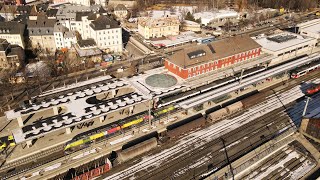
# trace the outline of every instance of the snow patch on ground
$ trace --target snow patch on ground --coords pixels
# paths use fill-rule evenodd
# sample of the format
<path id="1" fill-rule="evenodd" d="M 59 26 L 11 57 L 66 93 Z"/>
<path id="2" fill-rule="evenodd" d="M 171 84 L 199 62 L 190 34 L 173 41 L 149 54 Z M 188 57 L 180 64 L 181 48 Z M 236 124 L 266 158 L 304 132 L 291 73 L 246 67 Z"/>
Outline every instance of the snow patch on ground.
<path id="1" fill-rule="evenodd" d="M 287 156 L 276 164 L 266 168 L 266 167 L 261 168 L 262 172 L 263 170 L 264 172 L 259 173 L 259 175 L 253 178 L 256 179 L 262 179 L 266 177 L 271 173 L 277 169 L 280 168 L 284 168 L 284 164 L 288 162 L 292 159 L 296 158 L 296 159 L 300 158 L 301 155 L 299 154 L 295 151 L 292 152 Z M 254 177 L 251 174 L 250 179 Z"/>
<path id="2" fill-rule="evenodd" d="M 94 149 L 87 151 L 72 158 L 73 160 L 81 158 L 89 155 L 97 152 L 95 148 Z"/>
<path id="3" fill-rule="evenodd" d="M 304 161 L 300 167 L 293 171 L 289 173 L 290 174 L 286 177 L 290 177 L 290 180 L 294 180 L 299 179 L 315 167 L 315 163 L 308 160 Z"/>
<path id="4" fill-rule="evenodd" d="M 283 106 L 283 104 L 287 104 L 294 101 L 299 98 L 304 96 L 300 86 L 297 86 L 283 93 L 278 93 L 277 96 L 272 96 L 265 102 L 259 104 L 251 108 L 247 111 L 241 115 L 235 118 L 221 121 L 205 129 L 196 132 L 185 137 L 178 141 L 176 145 L 159 153 L 143 158 L 142 161 L 120 172 L 113 174 L 105 179 L 121 179 L 128 178 L 132 176 L 136 173 L 143 170 L 152 169 L 149 167 L 156 167 L 169 161 L 173 161 L 180 157 L 188 154 L 192 149 L 197 148 L 235 129 L 240 127 L 249 122 L 270 112 Z"/>

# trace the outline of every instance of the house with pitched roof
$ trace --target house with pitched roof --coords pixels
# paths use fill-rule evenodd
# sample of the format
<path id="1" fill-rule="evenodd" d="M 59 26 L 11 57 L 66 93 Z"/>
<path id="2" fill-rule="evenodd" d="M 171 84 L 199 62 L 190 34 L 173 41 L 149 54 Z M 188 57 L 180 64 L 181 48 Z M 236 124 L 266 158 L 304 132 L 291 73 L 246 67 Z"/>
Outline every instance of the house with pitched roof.
<path id="1" fill-rule="evenodd" d="M 106 52 L 122 52 L 123 47 L 122 40 L 122 28 L 117 24 L 119 23 L 112 18 L 112 17 L 105 15 L 99 15 L 97 19 L 91 22 L 90 26 L 89 24 L 90 30 L 90 37 L 95 40 L 96 43 L 99 48 Z"/>
<path id="2" fill-rule="evenodd" d="M 54 26 L 56 22 L 57 21 L 53 19 L 49 19 L 45 16 L 38 16 L 37 20 L 28 20 L 27 25 L 27 29 L 31 45 L 32 48 L 36 49 L 43 50 L 43 53 L 54 53 L 56 49 L 55 43 L 53 29 L 54 31 Z"/>
<path id="3" fill-rule="evenodd" d="M 23 50 L 22 47 L 15 45 L 11 45 L 8 41 L 4 39 L 0 39 L 0 68 L 4 69 L 15 68 L 20 67 L 24 62 L 25 55 Z"/>
<path id="4" fill-rule="evenodd" d="M 25 44 L 24 40 L 25 30 L 26 26 L 23 24 L 18 22 L 12 21 L 8 22 L 0 22 L 0 38 L 5 39 L 11 44 L 17 45 L 23 48 L 25 48 Z"/>

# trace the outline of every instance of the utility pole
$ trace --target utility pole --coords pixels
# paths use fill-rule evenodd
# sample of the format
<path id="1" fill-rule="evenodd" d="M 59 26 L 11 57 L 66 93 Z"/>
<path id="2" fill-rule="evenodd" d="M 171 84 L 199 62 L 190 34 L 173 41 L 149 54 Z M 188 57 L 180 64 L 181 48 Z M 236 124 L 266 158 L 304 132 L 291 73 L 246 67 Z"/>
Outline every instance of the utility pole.
<path id="1" fill-rule="evenodd" d="M 239 79 L 239 86 L 241 84 L 243 76 L 244 70 L 245 69 L 242 69 Z M 240 88 L 238 91 L 238 95 L 240 92 Z"/>
<path id="2" fill-rule="evenodd" d="M 307 108 L 310 98 L 310 97 L 307 96 L 307 99 L 304 109 L 302 116 L 305 116 Z"/>
<path id="3" fill-rule="evenodd" d="M 149 126 L 151 129 L 151 104 L 152 98 L 150 101 L 149 99 L 148 110 L 148 114 Z"/>
<path id="4" fill-rule="evenodd" d="M 229 164 L 230 171 L 232 175 L 232 179 L 234 180 L 234 175 L 231 163 L 230 163 L 227 151 L 224 140 L 225 139 L 221 138 L 220 139 L 222 142 L 224 147 L 225 153 L 227 159 L 227 163 Z"/>

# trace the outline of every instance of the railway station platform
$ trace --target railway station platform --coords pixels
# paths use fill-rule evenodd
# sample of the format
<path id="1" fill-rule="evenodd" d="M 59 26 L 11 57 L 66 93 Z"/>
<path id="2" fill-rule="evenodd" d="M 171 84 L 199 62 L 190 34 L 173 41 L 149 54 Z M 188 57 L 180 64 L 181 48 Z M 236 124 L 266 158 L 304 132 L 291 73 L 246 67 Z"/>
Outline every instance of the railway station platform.
<path id="1" fill-rule="evenodd" d="M 193 110 L 190 114 L 186 115 L 184 111 L 180 111 L 170 114 L 159 121 L 154 122 L 151 127 L 147 124 L 139 128 L 134 128 L 131 132 L 127 132 L 118 136 L 110 138 L 106 141 L 94 143 L 91 148 L 85 149 L 68 156 L 62 160 L 64 162 L 59 170 L 49 171 L 44 175 L 49 176 L 53 176 L 57 174 L 64 169 L 67 169 L 75 165 L 83 164 L 89 161 L 94 157 L 101 156 L 109 154 L 113 151 L 121 149 L 122 145 L 134 139 L 154 131 L 158 131 L 159 132 L 164 130 L 166 126 L 193 115 L 200 112 Z M 24 157 L 26 151 L 30 152 L 29 155 L 38 153 L 48 147 L 48 137 L 44 136 L 46 137 L 41 138 L 36 142 L 35 146 L 30 148 L 31 149 L 26 149 L 15 152 L 14 157 Z M 219 103 L 218 104 L 223 103 L 230 100 L 249 92 L 255 90 L 255 88 L 263 89 L 273 85 L 277 83 L 281 83 L 283 79 L 275 79 L 272 81 L 261 84 L 254 88 L 254 87 L 246 89 L 237 94 L 233 93 L 231 97 Z M 52 136 L 50 141 L 53 144 L 58 143 L 62 138 L 69 139 L 73 136 L 64 134 L 63 136 L 57 134 Z M 96 148 L 96 152 L 79 159 L 75 160 L 71 158 L 78 156 L 81 156 L 81 154 L 87 154 L 85 153 L 91 150 Z M 164 123 L 163 122 L 174 117 L 178 120 L 170 122 Z M 205 105 L 204 109 L 216 106 L 213 102 L 211 105 Z M 52 165 L 62 161 L 60 160 L 48 163 Z M 110 146 L 110 142 L 113 142 L 121 140 L 116 144 Z M 81 130 L 74 130 L 75 134 L 79 132 L 80 134 Z M 18 159 L 7 159 L 12 162 Z M 93 128 L 100 125 L 98 124 L 94 124 Z M 38 170 L 36 169 L 30 172 L 34 172 Z M 72 163 L 68 161 L 72 159 Z M 37 168 L 41 170 L 41 167 Z M 126 139 L 122 141 L 121 139 Z M 205 110 L 199 111 L 201 112 Z"/>
<path id="2" fill-rule="evenodd" d="M 118 113 L 114 113 L 114 115 L 109 115 L 109 117 L 113 117 L 111 120 L 104 123 L 99 123 L 99 119 L 94 119 L 95 123 L 91 126 L 87 128 L 80 129 L 74 128 L 71 134 L 66 134 L 64 130 L 53 133 L 52 132 L 52 136 L 45 136 L 37 140 L 34 145 L 27 149 L 25 144 L 18 145 L 13 152 L 7 159 L 7 162 L 13 162 L 23 158 L 29 156 L 36 154 L 47 149 L 53 148 L 58 145 L 62 145 L 73 138 L 76 135 L 85 131 L 88 131 L 97 127 L 108 124 L 119 119 L 126 117 L 126 115 L 121 115 Z M 271 81 L 259 84 L 255 87 L 251 86 L 239 92 L 231 92 L 229 98 L 222 101 L 218 103 L 211 102 L 210 104 L 204 102 L 203 110 L 199 111 L 192 109 L 189 110 L 188 116 L 191 116 L 197 113 L 204 113 L 205 109 L 208 109 L 215 106 L 236 98 L 244 94 L 248 93 L 257 89 L 261 90 L 274 85 L 278 83 L 282 83 L 288 79 L 287 75 L 287 77 L 275 78 Z M 175 122 L 188 117 L 182 113 L 184 111 L 180 111 L 177 115 L 171 113 L 168 118 L 176 116 L 180 117 L 175 121 Z M 5 132 L 9 132 L 14 129 L 17 125 L 17 121 L 12 121 Z M 147 110 L 147 106 L 146 105 L 139 108 L 135 109 L 133 114 Z M 165 129 L 164 124 L 159 125 L 157 121 L 155 125 L 161 129 Z M 39 114 L 33 118 L 44 116 L 44 114 Z M 144 127 L 139 129 L 148 129 L 148 125 Z M 169 121 L 166 125 L 170 125 Z M 145 132 L 149 132 L 151 130 L 145 131 Z M 29 121 L 35 120 L 34 118 Z M 142 134 L 145 134 L 144 131 Z"/>

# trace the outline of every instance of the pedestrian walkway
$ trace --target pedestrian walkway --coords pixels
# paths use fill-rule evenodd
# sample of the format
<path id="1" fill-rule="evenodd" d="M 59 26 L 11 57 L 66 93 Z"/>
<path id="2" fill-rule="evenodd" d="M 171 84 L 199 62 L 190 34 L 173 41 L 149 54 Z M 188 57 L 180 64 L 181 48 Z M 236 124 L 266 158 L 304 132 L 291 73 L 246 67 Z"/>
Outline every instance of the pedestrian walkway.
<path id="1" fill-rule="evenodd" d="M 295 136 L 296 140 L 300 142 L 312 155 L 316 160 L 317 161 L 319 162 L 320 158 L 320 152 L 306 139 L 303 135 L 299 133 L 300 134 L 298 134 Z"/>

